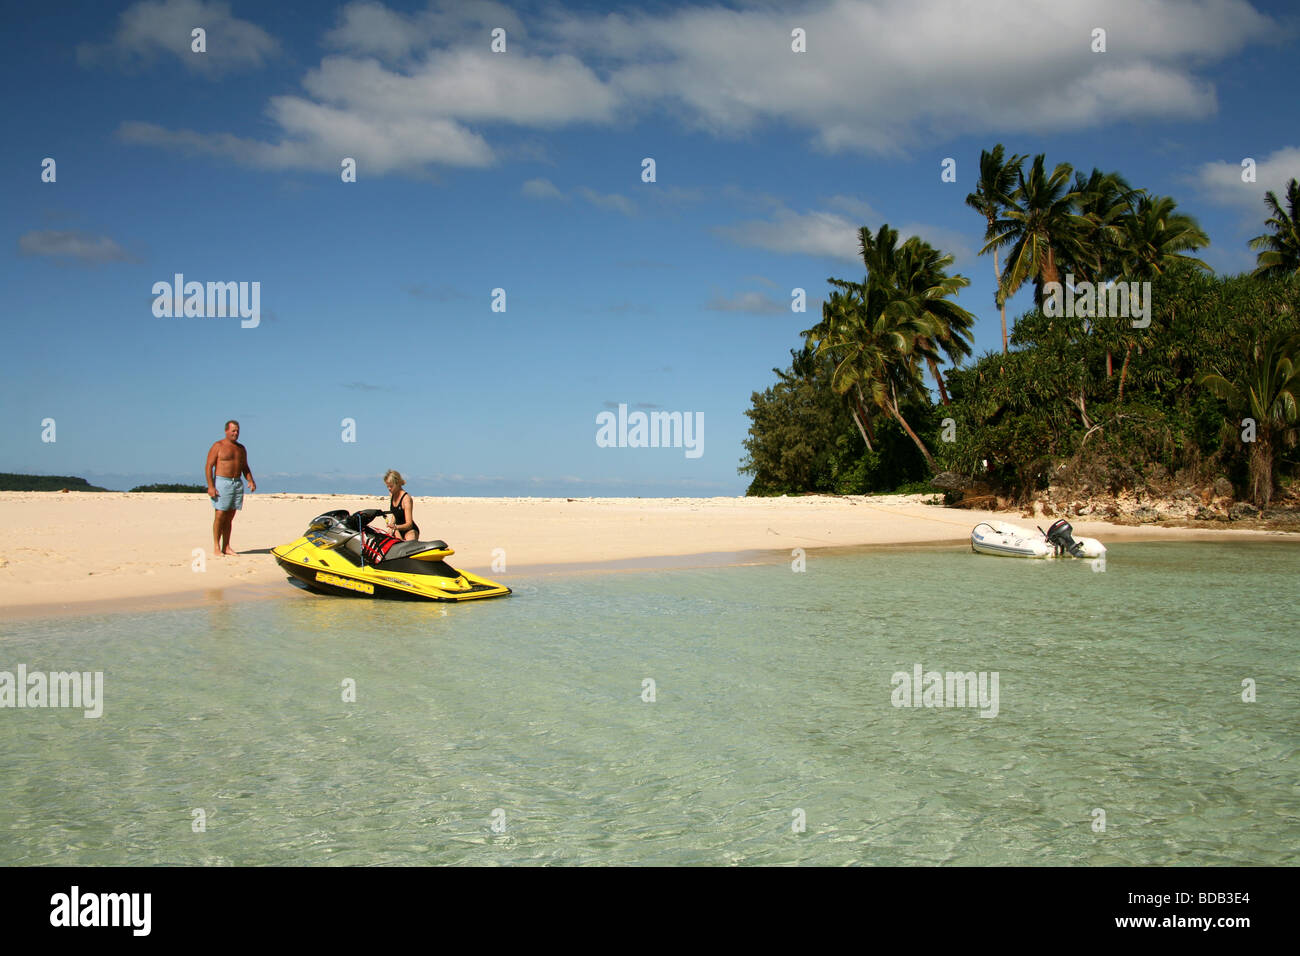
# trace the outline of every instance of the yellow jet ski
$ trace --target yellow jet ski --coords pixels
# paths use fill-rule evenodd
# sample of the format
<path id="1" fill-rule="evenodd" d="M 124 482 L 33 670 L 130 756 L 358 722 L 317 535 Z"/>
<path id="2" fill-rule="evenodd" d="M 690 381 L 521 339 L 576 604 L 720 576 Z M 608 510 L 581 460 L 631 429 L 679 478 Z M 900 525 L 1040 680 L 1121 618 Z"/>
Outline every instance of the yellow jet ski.
<path id="1" fill-rule="evenodd" d="M 412 600 L 461 601 L 509 595 L 511 588 L 454 568 L 442 560 L 455 552 L 444 541 L 406 541 L 366 527 L 378 516 L 393 513 L 378 508 L 350 513 L 344 510 L 331 511 L 313 519 L 303 537 L 272 549 L 275 559 L 291 576 L 290 581 L 320 594 Z"/>

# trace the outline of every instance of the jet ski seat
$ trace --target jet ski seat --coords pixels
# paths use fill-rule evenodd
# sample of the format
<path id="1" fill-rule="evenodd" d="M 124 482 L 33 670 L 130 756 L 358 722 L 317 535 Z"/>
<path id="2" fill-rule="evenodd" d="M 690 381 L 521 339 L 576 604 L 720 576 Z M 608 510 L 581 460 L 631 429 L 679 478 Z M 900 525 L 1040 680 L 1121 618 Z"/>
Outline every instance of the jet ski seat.
<path id="1" fill-rule="evenodd" d="M 390 548 L 385 556 L 385 560 L 407 557 L 431 550 L 448 551 L 448 545 L 442 540 L 435 541 L 402 541 Z"/>
<path id="2" fill-rule="evenodd" d="M 393 536 L 367 529 L 364 534 L 365 552 L 365 559 L 368 563 L 377 564 L 394 561 L 401 558 L 407 558 L 434 550 L 439 551 L 451 551 L 449 547 L 443 540 L 429 541 L 406 541 Z M 358 559 L 362 558 L 363 546 L 363 535 L 353 535 L 344 546 L 344 550 L 350 553 Z"/>

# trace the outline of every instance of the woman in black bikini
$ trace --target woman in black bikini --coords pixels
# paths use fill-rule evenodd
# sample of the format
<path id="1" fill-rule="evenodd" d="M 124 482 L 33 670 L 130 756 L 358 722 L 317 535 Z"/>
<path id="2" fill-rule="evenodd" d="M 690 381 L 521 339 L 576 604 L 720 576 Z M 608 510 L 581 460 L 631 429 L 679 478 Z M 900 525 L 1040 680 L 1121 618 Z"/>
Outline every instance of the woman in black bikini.
<path id="1" fill-rule="evenodd" d="M 394 514 L 387 522 L 389 533 L 407 540 L 418 540 L 419 528 L 414 522 L 413 513 L 414 504 L 411 496 L 403 490 L 404 480 L 398 471 L 390 469 L 385 473 L 384 480 L 390 494 L 390 506 Z"/>

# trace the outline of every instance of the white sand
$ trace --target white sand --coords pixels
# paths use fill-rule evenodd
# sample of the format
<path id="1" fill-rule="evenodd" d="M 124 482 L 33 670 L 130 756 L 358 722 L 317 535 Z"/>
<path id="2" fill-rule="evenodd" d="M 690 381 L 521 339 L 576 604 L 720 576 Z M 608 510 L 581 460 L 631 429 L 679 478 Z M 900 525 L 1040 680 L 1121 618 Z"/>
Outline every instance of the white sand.
<path id="1" fill-rule="evenodd" d="M 327 510 L 381 507 L 381 498 L 338 495 L 247 494 L 235 521 L 232 545 L 241 555 L 226 559 L 212 556 L 212 506 L 206 495 L 71 492 L 0 492 L 0 516 L 6 532 L 0 547 L 0 605 L 6 617 L 102 609 L 141 609 L 167 603 L 217 601 L 278 594 L 289 589 L 282 571 L 266 550 L 299 537 L 312 517 Z M 856 546 L 948 543 L 965 546 L 974 523 L 993 518 L 1029 525 L 1037 523 L 1016 513 L 999 514 L 942 508 L 922 503 L 926 495 L 877 497 L 556 499 L 540 498 L 416 498 L 416 519 L 425 540 L 441 538 L 457 550 L 450 563 L 509 583 L 511 576 L 558 564 L 626 567 L 641 558 L 649 567 L 671 556 Z M 1274 532 L 1114 526 L 1103 522 L 1076 521 L 1076 532 L 1106 540 L 1137 538 L 1179 540 L 1280 536 Z M 504 550 L 506 572 L 491 572 L 495 548 Z M 202 571 L 196 571 L 195 549 L 203 552 Z"/>

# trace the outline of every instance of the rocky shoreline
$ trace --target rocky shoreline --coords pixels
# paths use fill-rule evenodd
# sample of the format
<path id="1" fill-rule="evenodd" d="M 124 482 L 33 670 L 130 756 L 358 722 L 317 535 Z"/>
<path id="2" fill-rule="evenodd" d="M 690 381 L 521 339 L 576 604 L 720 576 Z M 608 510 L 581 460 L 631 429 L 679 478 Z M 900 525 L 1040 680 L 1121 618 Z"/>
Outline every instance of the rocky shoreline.
<path id="1" fill-rule="evenodd" d="M 1117 524 L 1204 528 L 1220 525 L 1259 530 L 1300 531 L 1300 496 L 1293 490 L 1277 495 L 1267 509 L 1261 510 L 1249 501 L 1239 499 L 1231 482 L 1221 477 L 1209 484 L 1196 485 L 1190 484 L 1167 488 L 1151 487 L 1126 489 L 1113 493 L 1097 490 L 1085 484 L 1081 486 L 1054 484 L 1036 494 L 1028 503 L 993 494 L 986 486 L 950 473 L 942 473 L 932 483 L 947 493 L 950 506 L 1020 511 L 1023 518 L 1072 518 L 1102 520 Z"/>
<path id="2" fill-rule="evenodd" d="M 1231 494 L 1216 494 L 1215 488 L 1181 488 L 1167 495 L 1155 495 L 1139 491 L 1128 491 L 1117 494 L 1086 497 L 1050 488 L 1023 513 L 1025 517 L 1083 517 L 1106 520 L 1118 524 L 1151 524 L 1169 526 L 1203 526 L 1221 523 L 1243 528 L 1300 531 L 1300 510 L 1292 501 L 1276 502 L 1263 512 L 1250 502 L 1238 500 Z"/>

